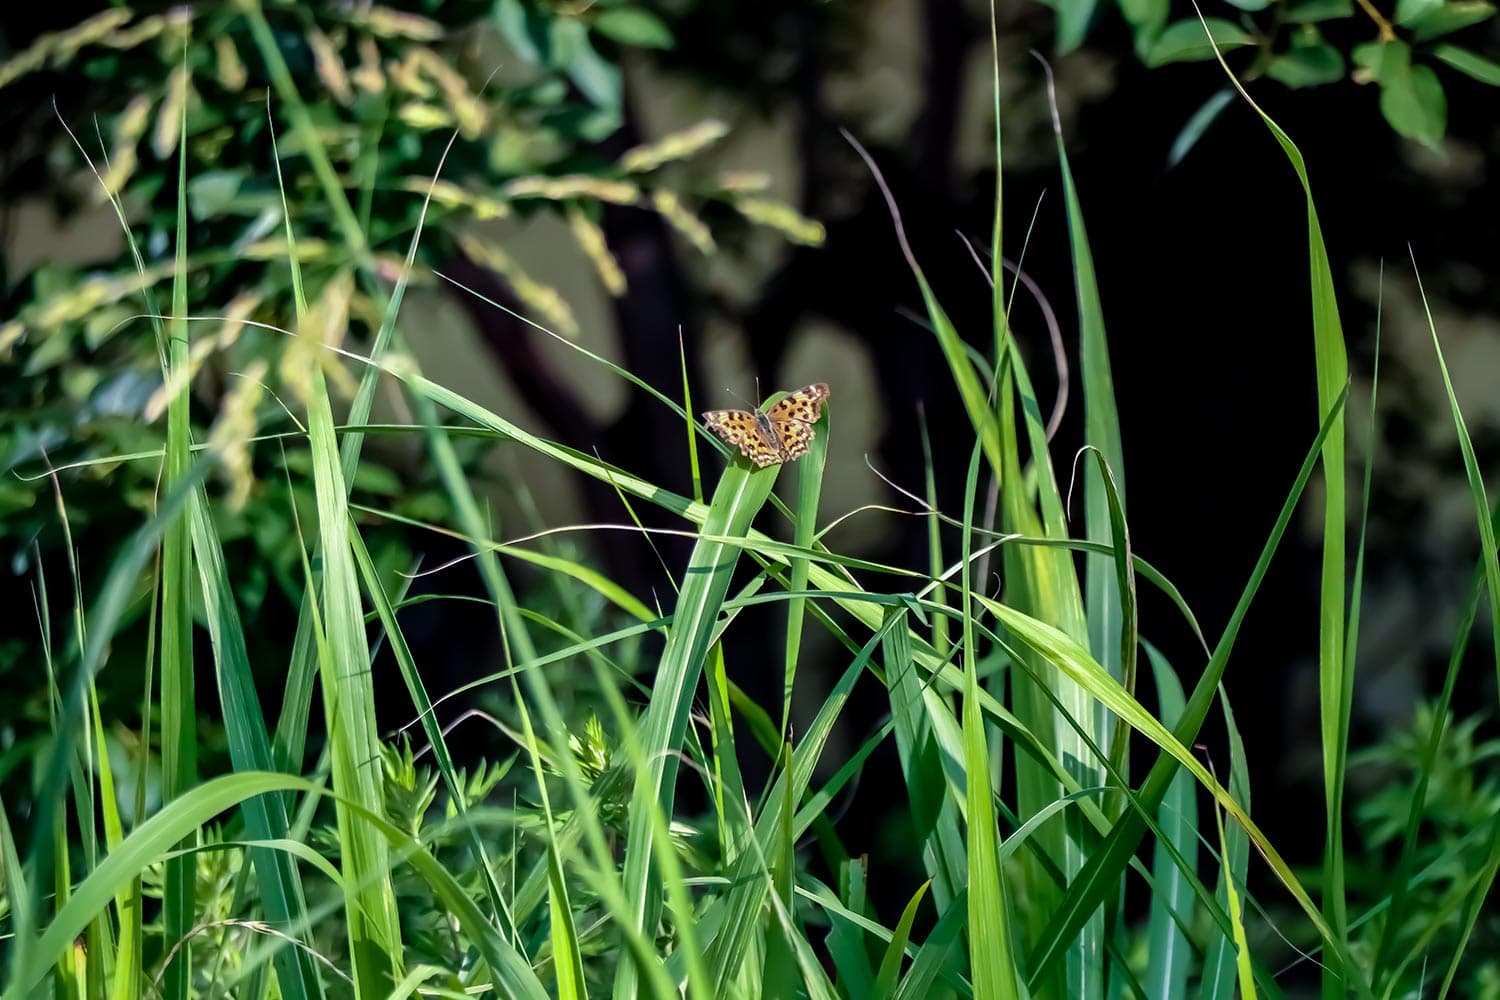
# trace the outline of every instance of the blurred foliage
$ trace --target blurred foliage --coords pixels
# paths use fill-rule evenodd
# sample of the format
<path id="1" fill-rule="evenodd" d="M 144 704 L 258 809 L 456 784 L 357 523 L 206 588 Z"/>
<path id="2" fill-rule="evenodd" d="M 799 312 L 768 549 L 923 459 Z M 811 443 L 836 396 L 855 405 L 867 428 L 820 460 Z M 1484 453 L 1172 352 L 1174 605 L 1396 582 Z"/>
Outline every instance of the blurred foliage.
<path id="1" fill-rule="evenodd" d="M 1215 58 L 1208 34 L 1246 85 L 1266 76 L 1291 90 L 1331 85 L 1347 80 L 1377 86 L 1381 114 L 1396 133 L 1437 149 L 1447 129 L 1447 100 L 1442 75 L 1457 73 L 1500 88 L 1500 64 L 1472 50 L 1472 46 L 1494 36 L 1496 6 L 1486 0 L 1396 0 L 1393 11 L 1383 10 L 1372 0 L 1231 0 L 1203 5 L 1203 20 L 1193 6 L 1164 0 L 1119 0 L 1119 9 L 1132 34 L 1136 55 L 1148 66 Z M 1044 0 L 1057 14 L 1057 47 L 1065 53 L 1083 44 L 1098 12 L 1099 0 Z M 1185 127 L 1173 156 L 1180 158 L 1229 100 L 1227 89 L 1211 96 Z"/>
<path id="2" fill-rule="evenodd" d="M 1406 961 L 1394 984 L 1396 995 L 1417 995 L 1447 968 L 1457 950 L 1463 947 L 1461 920 L 1451 920 L 1434 936 L 1424 923 L 1391 927 L 1378 904 L 1389 899 L 1403 873 L 1392 866 L 1411 821 L 1417 822 L 1408 912 L 1459 914 L 1472 902 L 1476 873 L 1485 869 L 1491 850 L 1487 835 L 1500 808 L 1500 739 L 1482 737 L 1486 719 L 1479 714 L 1456 721 L 1441 718 L 1430 702 L 1419 705 L 1410 728 L 1392 733 L 1379 743 L 1351 756 L 1351 781 L 1366 781 L 1373 789 L 1361 798 L 1353 813 L 1358 834 L 1352 842 L 1363 847 L 1364 856 L 1350 856 L 1350 898 L 1380 915 L 1359 927 L 1354 953 L 1369 965 L 1382 947 Z M 1467 945 L 1467 955 L 1487 957 L 1465 964 L 1463 975 L 1455 984 L 1458 995 L 1500 998 L 1500 915 L 1492 907 L 1482 912 Z M 1424 790 L 1419 776 L 1428 775 Z"/>
<path id="3" fill-rule="evenodd" d="M 134 247 L 108 240 L 85 260 L 41 263 L 27 273 L 6 275 L 0 329 L 0 552 L 12 574 L 28 575 L 62 543 L 46 469 L 72 465 L 60 492 L 77 547 L 97 558 L 154 504 L 163 431 L 161 353 L 144 312 L 165 310 L 177 219 L 179 148 L 185 157 L 190 315 L 208 318 L 193 325 L 192 382 L 199 439 L 286 434 L 225 464 L 228 484 L 216 501 L 219 530 L 229 550 L 254 553 L 233 571 L 251 619 L 273 585 L 300 595 L 299 540 L 288 507 L 311 503 L 283 474 L 307 465 L 294 411 L 311 363 L 324 364 L 336 391 L 354 381 L 321 345 L 300 343 L 288 254 L 296 253 L 308 301 L 319 303 L 323 342 L 357 349 L 380 323 L 385 296 L 352 278 L 360 269 L 393 283 L 431 193 L 413 283 L 434 283 L 427 268 L 463 256 L 500 275 L 532 316 L 565 337 L 579 330 L 571 307 L 556 290 L 538 281 L 480 225 L 488 220 L 551 213 L 564 217 L 581 253 L 613 296 L 627 292 L 599 222 L 604 203 L 654 212 L 701 254 L 718 249 L 703 211 L 777 229 L 793 241 L 818 242 L 822 227 L 761 194 L 769 179 L 744 173 L 688 180 L 670 168 L 718 142 L 727 128 L 712 119 L 615 156 L 600 151 L 624 120 L 621 58 L 626 47 L 660 49 L 675 44 L 667 23 L 644 7 L 616 0 L 580 5 L 522 2 L 298 3 L 215 0 L 191 5 L 112 5 L 78 24 L 10 44 L 0 56 L 0 93 L 15 155 L 0 178 L 0 198 L 43 198 L 64 218 L 116 198 L 135 236 Z M 377 439 L 353 486 L 397 514 L 430 521 L 442 514 L 443 493 Z M 375 544 L 386 567 L 407 563 L 398 542 Z M 458 442 L 472 465 L 483 452 L 481 441 Z M 345 191 L 353 216 L 327 194 L 331 183 Z M 294 249 L 285 240 L 285 214 L 297 232 Z"/>

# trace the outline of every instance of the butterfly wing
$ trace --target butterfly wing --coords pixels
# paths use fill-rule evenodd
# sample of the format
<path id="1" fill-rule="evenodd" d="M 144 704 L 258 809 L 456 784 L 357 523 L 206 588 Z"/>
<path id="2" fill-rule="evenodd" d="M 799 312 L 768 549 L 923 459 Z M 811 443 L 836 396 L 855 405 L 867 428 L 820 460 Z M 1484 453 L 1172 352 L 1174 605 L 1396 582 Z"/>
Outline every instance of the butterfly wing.
<path id="1" fill-rule="evenodd" d="M 794 460 L 806 454 L 815 436 L 813 425 L 799 420 L 786 420 L 772 424 L 786 454 L 785 461 Z"/>
<path id="2" fill-rule="evenodd" d="M 762 467 L 781 462 L 783 457 L 778 448 L 764 437 L 754 414 L 743 410 L 719 410 L 704 413 L 703 417 L 708 428 L 725 441 L 735 447 L 758 467 Z"/>
<path id="3" fill-rule="evenodd" d="M 779 440 L 787 461 L 796 459 L 807 453 L 815 436 L 814 425 L 821 415 L 822 403 L 831 395 L 827 383 L 815 383 L 788 394 L 765 413 Z"/>
<path id="4" fill-rule="evenodd" d="M 790 393 L 774 405 L 765 414 L 775 425 L 788 421 L 797 421 L 807 424 L 814 424 L 820 417 L 823 402 L 830 397 L 829 386 L 825 383 L 815 383 Z"/>

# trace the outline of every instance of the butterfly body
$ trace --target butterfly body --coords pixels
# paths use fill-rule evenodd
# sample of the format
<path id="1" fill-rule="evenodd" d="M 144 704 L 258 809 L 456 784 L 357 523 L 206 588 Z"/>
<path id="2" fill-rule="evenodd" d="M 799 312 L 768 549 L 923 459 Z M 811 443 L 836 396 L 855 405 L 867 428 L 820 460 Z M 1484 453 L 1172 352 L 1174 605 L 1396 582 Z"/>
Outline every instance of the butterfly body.
<path id="1" fill-rule="evenodd" d="M 790 393 L 767 410 L 725 410 L 709 411 L 703 414 L 707 426 L 719 437 L 736 448 L 759 468 L 792 461 L 806 454 L 815 435 L 813 426 L 821 416 L 822 403 L 831 395 L 827 383 L 815 383 Z"/>

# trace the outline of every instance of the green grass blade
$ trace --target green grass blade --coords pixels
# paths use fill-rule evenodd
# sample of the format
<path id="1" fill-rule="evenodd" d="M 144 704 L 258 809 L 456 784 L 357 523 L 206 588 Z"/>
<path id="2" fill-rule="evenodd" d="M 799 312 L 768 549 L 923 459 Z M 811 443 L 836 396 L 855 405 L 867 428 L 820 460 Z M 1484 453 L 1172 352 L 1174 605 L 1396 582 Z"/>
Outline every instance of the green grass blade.
<path id="1" fill-rule="evenodd" d="M 1064 901 L 1053 912 L 1046 929 L 1028 956 L 1028 968 L 1033 981 L 1060 958 L 1062 949 L 1116 885 L 1145 831 L 1145 821 L 1132 809 L 1122 816 L 1105 844 L 1091 855 L 1088 863 L 1070 887 Z M 1174 742 L 1179 748 L 1194 742 L 1223 675 L 1241 626 L 1289 524 L 1296 505 L 1317 464 L 1325 440 L 1342 412 L 1347 387 L 1333 413 L 1323 421 L 1221 638 L 1174 731 Z M 1141 787 L 1138 798 L 1146 812 L 1156 812 L 1180 763 L 1196 769 L 1198 762 L 1164 753 L 1159 757 Z M 1130 722 L 1139 729 L 1141 723 L 1156 728 L 1159 724 L 1148 717 Z M 1350 986 L 1366 995 L 1357 979 Z M 1333 950 L 1342 951 L 1342 943 L 1332 943 Z"/>
<path id="2" fill-rule="evenodd" d="M 881 962 L 875 981 L 873 996 L 882 1000 L 894 994 L 901 968 L 901 960 L 920 906 L 930 885 L 928 881 L 921 884 L 906 905 Z"/>
<path id="3" fill-rule="evenodd" d="M 73 894 L 43 931 L 26 963 L 20 967 L 6 995 L 13 997 L 30 996 L 44 978 L 48 967 L 68 952 L 74 940 L 144 868 L 166 854 L 220 812 L 232 808 L 251 795 L 281 787 L 291 788 L 299 780 L 279 775 L 243 774 L 219 777 L 200 784 L 167 803 L 157 813 L 140 825 L 77 886 Z"/>
<path id="4" fill-rule="evenodd" d="M 374 563 L 358 531 L 351 530 L 349 534 L 351 546 L 365 589 L 379 618 L 394 657 L 411 696 L 426 738 L 458 819 L 467 832 L 480 875 L 495 912 L 504 914 L 507 908 L 504 896 L 495 880 L 493 864 L 477 829 L 471 824 L 463 822 L 468 812 L 467 798 L 461 787 L 457 768 L 448 749 L 447 742 L 410 650 L 400 629 L 395 610 L 379 578 Z M 507 926 L 514 923 L 507 919 Z"/>
<path id="5" fill-rule="evenodd" d="M 969 921 L 968 931 L 970 964 L 977 996 L 1013 999 L 1022 995 L 1013 951 L 1010 905 L 999 857 L 998 825 L 993 798 L 998 781 L 991 777 L 988 740 L 981 700 L 973 615 L 973 595 L 970 576 L 974 503 L 977 494 L 981 452 L 977 446 L 972 453 L 965 493 L 961 594 L 965 686 L 962 698 L 962 716 L 965 792 L 966 850 L 968 859 Z"/>
<path id="6" fill-rule="evenodd" d="M 1236 968 L 1240 993 L 1244 1000 L 1253 1000 L 1257 997 L 1249 944 L 1246 937 L 1239 892 L 1227 866 L 1223 868 L 1224 879 L 1223 886 L 1233 929 L 1233 934 L 1236 956 Z M 1214 808 L 1221 856 L 1228 857 L 1228 846 L 1222 810 Z"/>
<path id="7" fill-rule="evenodd" d="M 966 884 L 968 867 L 959 810 L 954 797 L 944 794 L 945 784 L 938 745 L 924 700 L 938 697 L 929 691 L 918 674 L 904 608 L 888 608 L 882 648 L 882 658 L 892 711 L 898 752 L 916 836 L 924 844 L 923 859 L 938 909 L 945 910 Z"/>
<path id="8" fill-rule="evenodd" d="M 895 995 L 895 1000 L 922 1000 L 933 995 L 933 988 L 939 977 L 953 965 L 959 951 L 968 910 L 967 890 L 961 890 L 926 938 Z"/>
<path id="9" fill-rule="evenodd" d="M 1022 361 L 1014 350 L 1001 380 L 1000 423 L 1006 463 L 1002 476 L 1002 531 L 1064 539 L 1068 534 L 1047 451 L 1044 426 Z M 1100 784 L 1100 763 L 1086 747 L 1089 740 L 1098 745 L 1096 704 L 1077 685 L 1052 670 L 1041 656 L 1022 646 L 1025 668 L 1011 673 L 1012 708 L 1021 724 L 1048 744 L 1051 757 L 1068 762 L 1069 777 L 1085 787 Z M 1053 623 L 1081 642 L 1088 636 L 1072 555 L 1066 549 L 1007 546 L 1003 549 L 1007 605 L 1036 618 Z M 1058 900 L 1058 882 L 1044 871 L 1044 863 L 1055 866 L 1067 881 L 1083 866 L 1088 851 L 1071 813 L 1046 825 L 1036 836 L 1036 850 L 1017 860 L 1025 881 L 1016 891 L 1034 902 L 1025 910 L 1026 941 L 1036 940 Z M 1065 965 L 1048 984 L 1032 984 L 1039 992 L 1054 991 L 1092 997 L 1102 985 L 1090 957 L 1102 954 L 1103 914 L 1096 914 L 1071 941 Z M 1038 813 L 1067 792 L 1054 773 L 1030 759 L 1016 759 L 1017 815 L 1024 820 Z M 1033 505 L 1020 459 L 1019 433 L 1023 431 L 1030 442 L 1038 503 Z M 1083 726 L 1083 734 L 1075 732 L 1073 725 Z"/>
<path id="10" fill-rule="evenodd" d="M 1238 948 L 1231 935 L 1214 935 L 1205 951 L 1198 994 L 1199 1000 L 1232 1000 L 1235 996 L 1235 967 Z M 1237 823 L 1227 829 L 1221 848 L 1220 861 L 1221 869 L 1216 898 L 1218 904 L 1228 910 L 1228 884 L 1245 885 L 1248 875 L 1250 841 L 1247 833 Z M 1251 807 L 1251 792 L 1248 776 L 1248 762 L 1240 732 L 1228 699 L 1221 688 L 1219 692 L 1229 738 L 1230 760 L 1229 790 L 1248 813 Z"/>
<path id="11" fill-rule="evenodd" d="M 88 617 L 90 625 L 79 666 L 69 686 L 59 691 L 59 708 L 53 739 L 40 766 L 37 787 L 51 792 L 37 797 L 30 823 L 35 831 L 50 831 L 58 825 L 63 790 L 74 754 L 73 739 L 82 723 L 88 680 L 102 668 L 115 632 L 136 597 L 140 575 L 170 526 L 178 519 L 185 502 L 207 472 L 205 464 L 192 465 L 177 488 L 165 494 L 154 515 L 123 548 L 106 577 Z M 16 986 L 21 980 L 61 958 L 61 950 L 39 962 L 34 959 L 37 942 L 30 936 L 18 937 L 10 953 L 8 997 L 26 995 L 30 989 Z M 66 864 L 66 854 L 57 854 L 54 839 L 46 835 L 34 836 L 26 865 L 39 883 Z M 25 909 L 14 916 L 16 928 L 36 928 L 44 894 L 34 891 L 20 896 Z"/>
<path id="12" fill-rule="evenodd" d="M 1192 948 L 1179 922 L 1192 914 L 1193 896 L 1184 876 L 1184 870 L 1166 849 L 1170 843 L 1191 873 L 1196 867 L 1198 836 L 1196 791 L 1187 772 L 1179 772 L 1172 780 L 1156 817 L 1161 835 L 1154 853 L 1152 868 L 1154 890 L 1150 899 L 1147 932 L 1149 962 L 1143 982 L 1146 997 L 1184 997 Z M 1158 696 L 1160 718 L 1165 724 L 1175 725 L 1186 704 L 1182 686 L 1170 664 L 1151 646 L 1146 647 Z"/>
<path id="13" fill-rule="evenodd" d="M 202 591 L 204 610 L 215 656 L 216 673 L 231 761 L 235 771 L 274 771 L 272 746 L 259 701 L 233 587 L 224 562 L 222 546 L 210 514 L 205 493 L 200 488 L 189 503 L 189 518 Z M 259 848 L 249 852 L 256 876 L 257 894 L 265 921 L 290 938 L 306 940 L 305 930 L 309 925 L 301 880 L 292 859 L 283 852 Z M 277 950 L 275 961 L 279 991 L 287 998 L 321 997 L 324 993 L 312 958 L 303 947 L 289 946 Z M 289 837 L 285 798 L 274 794 L 248 800 L 240 806 L 247 832 L 252 839 L 269 842 Z"/>
<path id="14" fill-rule="evenodd" d="M 721 542 L 701 540 L 693 549 L 676 605 L 675 622 L 658 666 L 652 699 L 640 723 L 641 748 L 648 770 L 638 776 L 632 800 L 623 879 L 632 928 L 648 936 L 653 933 L 660 907 L 659 889 L 650 865 L 654 833 L 648 812 L 672 815 L 677 767 L 676 749 L 680 746 L 695 690 L 720 608 L 725 600 L 739 549 Z M 722 473 L 702 529 L 709 535 L 744 536 L 753 518 L 770 494 L 778 466 L 751 473 L 739 459 Z M 632 997 L 636 982 L 634 972 L 627 965 L 616 979 L 615 997 Z"/>
<path id="15" fill-rule="evenodd" d="M 1444 358 L 1429 304 L 1418 273 L 1418 286 L 1463 459 L 1479 531 L 1481 556 L 1489 605 L 1492 635 L 1500 636 L 1500 557 L 1497 553 L 1496 536 L 1489 514 L 1490 507 L 1482 473 Z M 1490 834 L 1486 860 L 1475 877 L 1468 893 L 1460 920 L 1460 937 L 1442 984 L 1440 996 L 1446 995 L 1452 986 L 1469 940 L 1484 911 L 1484 904 L 1500 871 L 1500 816 L 1489 820 Z M 1496 677 L 1500 680 L 1500 640 L 1493 644 Z"/>
<path id="16" fill-rule="evenodd" d="M 875 996 L 875 973 L 866 945 L 865 930 L 858 922 L 845 914 L 865 915 L 869 906 L 866 891 L 867 862 L 863 859 L 856 860 L 845 858 L 839 867 L 840 885 L 839 901 L 844 909 L 824 906 L 830 926 L 824 944 L 837 975 L 835 984 L 842 996 Z"/>
<path id="17" fill-rule="evenodd" d="M 1073 262 L 1073 276 L 1079 315 L 1079 353 L 1084 405 L 1084 442 L 1097 449 L 1115 480 L 1114 491 L 1120 511 L 1125 511 L 1125 468 L 1119 421 L 1097 278 L 1080 202 L 1061 131 L 1054 122 Z M 1122 671 L 1121 644 L 1127 616 L 1116 581 L 1115 568 L 1106 557 L 1091 555 L 1085 559 L 1085 603 L 1091 649 L 1100 663 L 1131 687 Z M 1112 538 L 1112 502 L 1103 482 L 1103 468 L 1084 468 L 1085 537 L 1102 543 Z"/>
<path id="18" fill-rule="evenodd" d="M 161 730 L 163 799 L 172 799 L 197 784 L 197 710 L 192 649 L 192 551 L 188 518 L 180 516 L 168 529 L 162 541 L 162 609 Z M 190 370 L 187 283 L 187 157 L 186 104 L 180 106 L 177 224 L 167 369 L 164 384 L 178 386 L 167 406 L 166 464 L 163 485 L 169 491 L 183 482 L 191 461 L 190 399 L 186 374 Z M 165 876 L 163 929 L 168 943 L 185 940 L 194 922 L 194 870 L 189 859 L 180 856 L 168 862 Z M 162 995 L 169 1000 L 186 1000 L 190 991 L 191 947 L 185 943 L 169 962 L 162 979 Z"/>
<path id="19" fill-rule="evenodd" d="M 1331 270 L 1304 159 L 1293 141 L 1250 97 L 1229 68 L 1215 44 L 1214 52 L 1230 81 L 1265 124 L 1283 150 L 1299 179 L 1306 203 L 1312 311 L 1312 326 L 1319 420 L 1335 419 L 1323 447 L 1324 482 L 1319 631 L 1320 730 L 1324 769 L 1326 831 L 1323 879 L 1323 914 L 1344 947 L 1348 942 L 1343 833 L 1344 789 L 1353 675 L 1345 661 L 1346 633 L 1345 598 L 1346 579 L 1345 425 L 1336 402 L 1349 381 L 1347 358 Z M 1332 1000 L 1346 994 L 1349 978 L 1359 974 L 1356 968 L 1329 963 L 1324 965 L 1323 996 Z"/>
<path id="20" fill-rule="evenodd" d="M 348 931 L 357 989 L 367 996 L 383 995 L 401 975 L 401 937 L 387 847 L 348 807 L 351 803 L 377 815 L 384 809 L 379 736 L 375 719 L 371 659 L 360 600 L 358 579 L 347 535 L 349 528 L 348 491 L 342 470 L 331 408 L 322 371 L 317 367 L 312 376 L 313 391 L 307 403 L 322 569 L 320 594 L 328 658 L 323 671 L 323 696 L 328 725 L 342 867 L 346 881 L 361 888 L 347 900 Z M 328 305 L 326 300 L 302 319 L 315 332 Z"/>

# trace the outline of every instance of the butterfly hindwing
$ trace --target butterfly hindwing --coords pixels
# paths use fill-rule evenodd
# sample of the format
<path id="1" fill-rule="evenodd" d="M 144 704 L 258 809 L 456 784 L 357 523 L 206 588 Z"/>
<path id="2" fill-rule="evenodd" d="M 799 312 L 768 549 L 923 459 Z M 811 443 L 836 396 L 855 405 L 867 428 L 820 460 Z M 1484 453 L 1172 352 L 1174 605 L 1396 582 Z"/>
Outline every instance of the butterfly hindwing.
<path id="1" fill-rule="evenodd" d="M 703 416 L 708 427 L 723 440 L 737 448 L 758 467 L 792 461 L 807 453 L 815 434 L 813 426 L 820 417 L 822 404 L 829 396 L 829 389 L 826 383 L 816 383 L 790 393 L 766 411 L 724 410 L 706 412 Z"/>

